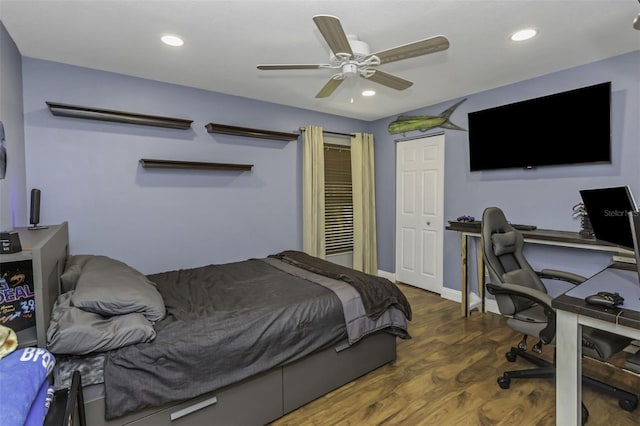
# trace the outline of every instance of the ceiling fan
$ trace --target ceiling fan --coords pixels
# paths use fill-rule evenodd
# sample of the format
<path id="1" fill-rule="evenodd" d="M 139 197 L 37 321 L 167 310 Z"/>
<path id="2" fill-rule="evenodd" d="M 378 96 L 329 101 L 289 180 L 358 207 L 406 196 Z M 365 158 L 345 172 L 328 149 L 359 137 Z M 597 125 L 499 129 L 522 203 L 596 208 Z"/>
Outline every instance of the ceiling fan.
<path id="1" fill-rule="evenodd" d="M 373 53 L 370 52 L 368 44 L 359 40 L 356 36 L 346 35 L 338 17 L 328 15 L 317 15 L 312 18 L 332 52 L 328 64 L 266 64 L 256 66 L 261 70 L 294 70 L 327 68 L 337 71 L 315 96 L 317 98 L 325 98 L 331 95 L 346 78 L 361 77 L 396 90 L 405 90 L 414 83 L 376 68 L 380 65 L 446 50 L 450 46 L 447 38 L 443 36 L 436 36 Z"/>

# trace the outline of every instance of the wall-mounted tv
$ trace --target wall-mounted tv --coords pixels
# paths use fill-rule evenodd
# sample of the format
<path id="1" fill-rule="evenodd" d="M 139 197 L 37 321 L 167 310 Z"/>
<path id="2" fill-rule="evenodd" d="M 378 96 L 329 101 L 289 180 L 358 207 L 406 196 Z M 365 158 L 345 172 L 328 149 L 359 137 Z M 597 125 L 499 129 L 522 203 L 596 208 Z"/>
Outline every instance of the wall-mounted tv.
<path id="1" fill-rule="evenodd" d="M 590 86 L 501 106 L 474 112 L 468 113 L 468 127 L 470 162 L 470 171 L 516 168 L 528 169 L 543 166 L 594 163 L 611 163 L 611 82 L 606 82 Z"/>

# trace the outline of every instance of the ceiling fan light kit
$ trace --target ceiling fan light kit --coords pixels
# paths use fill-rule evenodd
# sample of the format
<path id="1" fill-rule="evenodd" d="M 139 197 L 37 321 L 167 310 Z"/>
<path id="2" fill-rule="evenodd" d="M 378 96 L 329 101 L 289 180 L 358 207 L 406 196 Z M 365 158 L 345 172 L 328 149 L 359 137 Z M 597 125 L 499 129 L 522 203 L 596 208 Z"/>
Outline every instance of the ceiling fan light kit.
<path id="1" fill-rule="evenodd" d="M 353 63 L 347 63 L 342 66 L 342 73 L 345 78 L 351 76 L 356 76 L 358 73 L 358 65 Z"/>
<path id="2" fill-rule="evenodd" d="M 354 35 L 346 35 L 338 17 L 328 15 L 317 15 L 312 18 L 330 49 L 331 53 L 328 64 L 287 64 L 257 65 L 258 70 L 286 70 L 319 69 L 323 68 L 338 70 L 320 90 L 316 95 L 316 98 L 322 98 L 329 97 L 340 85 L 346 78 L 361 77 L 390 88 L 397 90 L 404 90 L 411 86 L 412 82 L 382 71 L 376 67 L 382 64 L 430 54 L 448 49 L 450 43 L 445 36 L 437 36 L 406 44 L 374 53 L 370 53 L 369 45 Z"/>

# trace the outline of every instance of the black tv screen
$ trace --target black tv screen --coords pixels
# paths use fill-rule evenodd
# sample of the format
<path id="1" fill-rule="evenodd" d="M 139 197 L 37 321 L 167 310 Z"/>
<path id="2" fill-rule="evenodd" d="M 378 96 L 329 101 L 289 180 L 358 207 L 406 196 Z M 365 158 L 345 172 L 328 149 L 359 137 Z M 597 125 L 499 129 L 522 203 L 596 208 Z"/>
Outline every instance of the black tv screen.
<path id="1" fill-rule="evenodd" d="M 513 168 L 534 168 L 540 166 L 611 162 L 611 83 L 607 82 L 573 90 L 501 106 L 474 112 L 468 113 L 468 127 L 470 162 L 470 171 L 476 171 Z"/>

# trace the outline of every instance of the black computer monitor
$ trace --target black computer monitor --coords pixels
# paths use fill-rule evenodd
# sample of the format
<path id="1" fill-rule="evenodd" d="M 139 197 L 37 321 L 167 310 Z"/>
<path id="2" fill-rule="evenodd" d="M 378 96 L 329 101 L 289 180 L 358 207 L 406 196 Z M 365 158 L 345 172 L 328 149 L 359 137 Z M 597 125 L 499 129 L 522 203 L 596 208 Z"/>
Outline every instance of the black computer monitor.
<path id="1" fill-rule="evenodd" d="M 585 209 L 590 220 L 594 233 L 595 238 L 613 244 L 621 246 L 628 249 L 633 250 L 634 246 L 629 219 L 629 212 L 636 212 L 638 209 L 632 194 L 628 186 L 580 190 Z"/>

